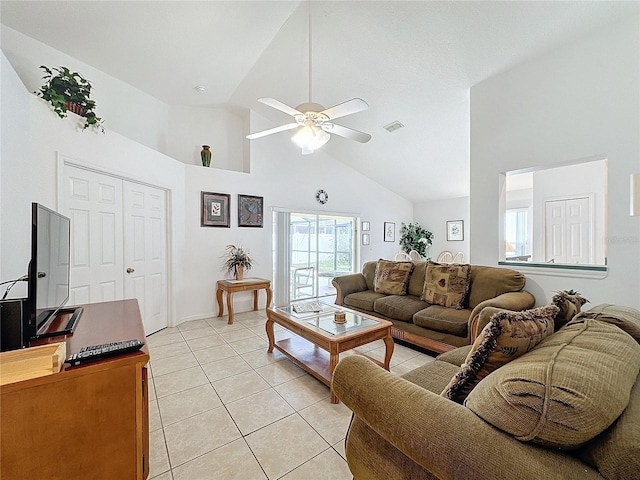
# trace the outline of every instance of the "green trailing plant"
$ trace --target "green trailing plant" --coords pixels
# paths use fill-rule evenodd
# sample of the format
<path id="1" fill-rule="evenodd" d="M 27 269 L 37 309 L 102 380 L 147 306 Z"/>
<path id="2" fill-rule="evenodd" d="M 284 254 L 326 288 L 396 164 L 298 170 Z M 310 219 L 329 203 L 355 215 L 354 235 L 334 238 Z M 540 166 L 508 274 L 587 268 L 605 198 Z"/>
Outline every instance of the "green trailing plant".
<path id="1" fill-rule="evenodd" d="M 402 223 L 400 233 L 400 246 L 407 254 L 412 250 L 417 251 L 421 256 L 426 256 L 426 251 L 428 246 L 432 245 L 433 235 L 431 232 L 419 225 L 419 223 L 412 223 L 406 224 Z"/>
<path id="2" fill-rule="evenodd" d="M 39 66 L 46 74 L 43 78 L 46 82 L 36 93 L 51 104 L 54 111 L 60 118 L 66 117 L 68 109 L 84 118 L 83 130 L 92 127 L 104 133 L 104 128 L 102 124 L 102 118 L 96 116 L 95 109 L 95 101 L 90 98 L 92 86 L 90 82 L 77 72 L 73 72 L 63 66 L 51 68 L 44 66 Z"/>
<path id="3" fill-rule="evenodd" d="M 224 256 L 226 259 L 223 265 L 223 270 L 232 275 L 236 276 L 238 267 L 242 266 L 247 271 L 251 269 L 253 265 L 253 261 L 246 250 L 242 247 L 231 245 L 227 245 L 225 249 L 226 254 Z"/>

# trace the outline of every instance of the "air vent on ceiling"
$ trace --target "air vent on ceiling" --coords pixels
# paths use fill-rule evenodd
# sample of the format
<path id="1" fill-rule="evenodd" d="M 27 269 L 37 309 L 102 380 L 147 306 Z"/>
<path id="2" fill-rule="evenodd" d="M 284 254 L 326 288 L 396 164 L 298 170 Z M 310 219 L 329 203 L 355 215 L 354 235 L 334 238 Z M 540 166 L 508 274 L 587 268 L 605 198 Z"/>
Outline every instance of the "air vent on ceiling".
<path id="1" fill-rule="evenodd" d="M 404 127 L 404 125 L 398 121 L 395 121 L 383 127 L 390 133 L 395 131 L 399 129 Z"/>

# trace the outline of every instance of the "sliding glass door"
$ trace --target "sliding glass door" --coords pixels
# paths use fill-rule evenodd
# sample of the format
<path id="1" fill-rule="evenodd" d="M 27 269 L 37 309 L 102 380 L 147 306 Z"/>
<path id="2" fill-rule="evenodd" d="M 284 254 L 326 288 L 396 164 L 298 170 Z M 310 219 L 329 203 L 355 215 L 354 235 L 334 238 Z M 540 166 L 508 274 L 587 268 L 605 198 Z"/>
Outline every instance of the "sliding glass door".
<path id="1" fill-rule="evenodd" d="M 276 300 L 280 305 L 299 300 L 320 297 L 329 297 L 335 295 L 335 289 L 331 283 L 332 277 L 353 272 L 356 264 L 356 217 L 294 212 L 276 212 L 274 231 L 274 257 L 276 292 Z"/>

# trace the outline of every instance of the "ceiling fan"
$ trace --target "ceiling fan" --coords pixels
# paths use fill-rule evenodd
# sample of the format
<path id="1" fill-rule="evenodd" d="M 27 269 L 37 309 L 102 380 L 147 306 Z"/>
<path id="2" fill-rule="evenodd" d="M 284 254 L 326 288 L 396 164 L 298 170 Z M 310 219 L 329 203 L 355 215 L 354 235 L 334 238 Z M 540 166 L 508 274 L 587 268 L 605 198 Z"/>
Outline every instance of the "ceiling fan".
<path id="1" fill-rule="evenodd" d="M 354 129 L 333 123 L 335 119 L 359 112 L 368 109 L 368 104 L 360 98 L 355 98 L 327 108 L 317 103 L 311 102 L 312 94 L 312 46 L 311 23 L 311 9 L 310 2 L 308 2 L 308 29 L 309 37 L 308 41 L 309 51 L 309 102 L 301 104 L 294 108 L 272 98 L 259 98 L 258 101 L 292 116 L 295 121 L 281 126 L 250 134 L 245 138 L 255 139 L 288 130 L 297 129 L 291 140 L 302 148 L 302 154 L 309 154 L 326 143 L 330 138 L 332 133 L 362 143 L 366 143 L 371 139 L 371 135 Z"/>

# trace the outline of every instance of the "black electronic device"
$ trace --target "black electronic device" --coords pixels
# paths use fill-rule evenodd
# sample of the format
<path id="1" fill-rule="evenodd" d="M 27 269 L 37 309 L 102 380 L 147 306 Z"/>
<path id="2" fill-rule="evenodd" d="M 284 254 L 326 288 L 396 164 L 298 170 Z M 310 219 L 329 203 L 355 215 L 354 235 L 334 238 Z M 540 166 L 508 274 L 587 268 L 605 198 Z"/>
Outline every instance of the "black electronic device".
<path id="1" fill-rule="evenodd" d="M 0 352 L 18 349 L 28 345 L 30 334 L 25 321 L 26 317 L 26 297 L 19 299 L 8 299 L 0 300 Z"/>
<path id="2" fill-rule="evenodd" d="M 32 205 L 31 259 L 29 266 L 28 279 L 27 317 L 26 322 L 31 339 L 69 334 L 73 332 L 82 312 L 82 308 L 73 308 L 63 309 L 69 298 L 70 286 L 70 219 L 35 202 Z M 61 313 L 72 313 L 66 324 L 51 331 L 46 328 Z"/>
<path id="3" fill-rule="evenodd" d="M 104 344 L 94 345 L 81 348 L 79 352 L 71 355 L 65 360 L 72 365 L 79 365 L 84 363 L 118 355 L 134 352 L 140 349 L 146 343 L 136 339 L 128 340 Z"/>

